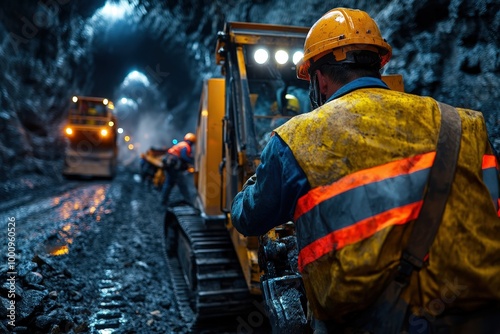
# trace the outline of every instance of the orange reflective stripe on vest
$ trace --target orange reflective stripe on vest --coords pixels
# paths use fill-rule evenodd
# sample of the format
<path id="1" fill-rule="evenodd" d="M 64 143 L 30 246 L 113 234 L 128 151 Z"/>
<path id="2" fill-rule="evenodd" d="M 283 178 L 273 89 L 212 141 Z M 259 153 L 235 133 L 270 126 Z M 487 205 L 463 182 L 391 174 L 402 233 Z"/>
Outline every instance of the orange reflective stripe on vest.
<path id="1" fill-rule="evenodd" d="M 299 199 L 294 216 L 296 223 L 297 233 L 301 235 L 299 242 L 299 267 L 301 271 L 309 263 L 330 252 L 370 237 L 378 231 L 390 226 L 403 224 L 415 220 L 420 210 L 430 170 L 435 157 L 435 151 L 419 155 L 363 170 L 350 174 L 329 185 L 315 188 Z"/>
<path id="2" fill-rule="evenodd" d="M 483 181 L 487 187 L 490 193 L 496 210 L 498 215 L 500 216 L 500 212 L 499 209 L 500 205 L 499 192 L 498 163 L 496 157 L 493 155 L 483 155 L 482 168 Z"/>

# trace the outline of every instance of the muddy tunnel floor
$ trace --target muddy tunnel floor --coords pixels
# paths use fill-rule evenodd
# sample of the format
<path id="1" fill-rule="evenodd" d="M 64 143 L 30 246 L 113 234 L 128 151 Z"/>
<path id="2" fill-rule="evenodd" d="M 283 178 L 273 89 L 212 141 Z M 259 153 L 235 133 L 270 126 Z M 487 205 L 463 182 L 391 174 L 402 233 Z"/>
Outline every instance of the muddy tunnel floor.
<path id="1" fill-rule="evenodd" d="M 9 199 L 1 203 L 4 254 L 8 254 L 8 227 L 14 227 L 15 243 L 10 245 L 14 247 L 16 256 L 14 266 L 7 259 L 0 264 L 0 312 L 7 315 L 0 324 L 0 332 L 27 333 L 248 333 L 269 333 L 261 314 L 256 318 L 222 319 L 206 324 L 206 328 L 190 329 L 179 313 L 168 270 L 165 264 L 163 240 L 163 215 L 165 210 L 160 204 L 160 194 L 158 190 L 140 182 L 131 171 L 123 170 L 112 180 L 64 180 L 56 184 L 33 186 L 37 182 L 28 182 L 28 188 L 9 189 Z"/>

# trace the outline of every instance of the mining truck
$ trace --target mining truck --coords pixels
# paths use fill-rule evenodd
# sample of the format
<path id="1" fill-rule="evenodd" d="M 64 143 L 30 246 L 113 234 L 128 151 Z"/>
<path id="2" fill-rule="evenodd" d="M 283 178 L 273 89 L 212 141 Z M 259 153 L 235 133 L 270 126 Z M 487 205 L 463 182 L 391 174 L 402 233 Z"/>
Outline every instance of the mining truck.
<path id="1" fill-rule="evenodd" d="M 116 169 L 118 149 L 117 142 L 117 123 L 116 118 L 113 112 L 114 108 L 113 102 L 103 97 L 73 96 L 70 103 L 67 121 L 64 128 L 64 131 L 67 142 L 65 150 L 63 176 L 79 176 L 102 177 L 110 178 L 114 177 Z"/>
<path id="2" fill-rule="evenodd" d="M 300 58 L 309 28 L 238 22 L 228 22 L 218 34 L 215 58 L 223 77 L 205 80 L 201 96 L 196 136 L 194 183 L 198 193 L 197 203 L 194 207 L 181 202 L 167 209 L 164 221 L 164 234 L 167 260 L 182 315 L 194 324 L 218 317 L 243 315 L 252 308 L 260 311 L 267 318 L 273 333 L 307 333 L 310 327 L 307 322 L 306 299 L 300 273 L 297 268 L 298 251 L 293 221 L 277 227 L 260 237 L 245 237 L 232 226 L 230 212 L 232 200 L 248 178 L 254 174 L 260 162 L 260 155 L 273 129 L 295 115 L 310 111 L 308 82 L 297 79 L 295 65 Z M 399 75 L 385 78 L 392 85 L 403 82 Z"/>

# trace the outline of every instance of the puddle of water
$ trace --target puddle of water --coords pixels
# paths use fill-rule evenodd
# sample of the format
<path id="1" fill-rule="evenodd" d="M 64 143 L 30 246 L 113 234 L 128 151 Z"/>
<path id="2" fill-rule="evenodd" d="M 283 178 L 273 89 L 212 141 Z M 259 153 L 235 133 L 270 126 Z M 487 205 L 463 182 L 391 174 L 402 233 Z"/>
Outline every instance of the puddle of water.
<path id="1" fill-rule="evenodd" d="M 51 255 L 54 256 L 59 256 L 64 255 L 69 253 L 69 246 L 67 245 L 60 245 L 62 246 L 46 247 L 46 252 Z"/>
<path id="2" fill-rule="evenodd" d="M 58 213 L 62 221 L 71 221 L 65 223 L 56 234 L 56 240 L 47 240 L 44 246 L 46 253 L 55 256 L 65 255 L 69 253 L 69 246 L 73 243 L 73 239 L 83 230 L 87 228 L 86 217 L 88 214 L 95 215 L 94 219 L 98 222 L 102 220 L 101 214 L 111 214 L 112 210 L 106 208 L 102 205 L 106 198 L 108 186 L 99 186 L 95 187 L 90 187 L 82 192 L 84 193 L 65 194 L 67 198 L 57 197 L 53 199 L 54 206 L 60 204 Z"/>

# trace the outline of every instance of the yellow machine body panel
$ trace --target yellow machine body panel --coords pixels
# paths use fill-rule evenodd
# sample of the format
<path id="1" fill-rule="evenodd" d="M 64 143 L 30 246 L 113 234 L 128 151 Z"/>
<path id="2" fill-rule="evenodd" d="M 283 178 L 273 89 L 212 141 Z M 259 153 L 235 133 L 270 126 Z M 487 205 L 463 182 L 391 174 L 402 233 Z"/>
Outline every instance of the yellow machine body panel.
<path id="1" fill-rule="evenodd" d="M 223 200 L 225 183 L 220 172 L 220 166 L 223 153 L 223 123 L 225 108 L 225 78 L 210 78 L 204 84 L 203 91 L 201 97 L 197 133 L 197 143 L 195 159 L 195 180 L 199 198 L 206 216 L 226 215 L 220 207 Z M 261 294 L 259 283 L 261 272 L 258 263 L 257 251 L 259 246 L 257 237 L 246 238 L 242 235 L 228 223 L 227 227 L 251 294 Z"/>
<path id="2" fill-rule="evenodd" d="M 222 180 L 219 171 L 219 167 L 222 157 L 222 121 L 224 117 L 225 105 L 225 80 L 221 78 L 213 78 L 205 82 L 201 98 L 197 132 L 197 139 L 195 161 L 195 172 L 199 197 L 201 201 L 206 215 L 212 216 L 224 214 L 221 211 L 221 184 Z"/>
<path id="3" fill-rule="evenodd" d="M 251 294 L 260 295 L 262 294 L 260 284 L 260 278 L 262 274 L 258 262 L 258 249 L 259 245 L 257 237 L 246 237 L 241 234 L 229 223 L 228 228 L 232 242 L 234 246 L 248 286 Z"/>
<path id="4" fill-rule="evenodd" d="M 389 87 L 392 90 L 403 92 L 404 92 L 404 85 L 403 76 L 400 74 L 391 74 L 387 75 L 382 75 L 382 79 Z"/>

